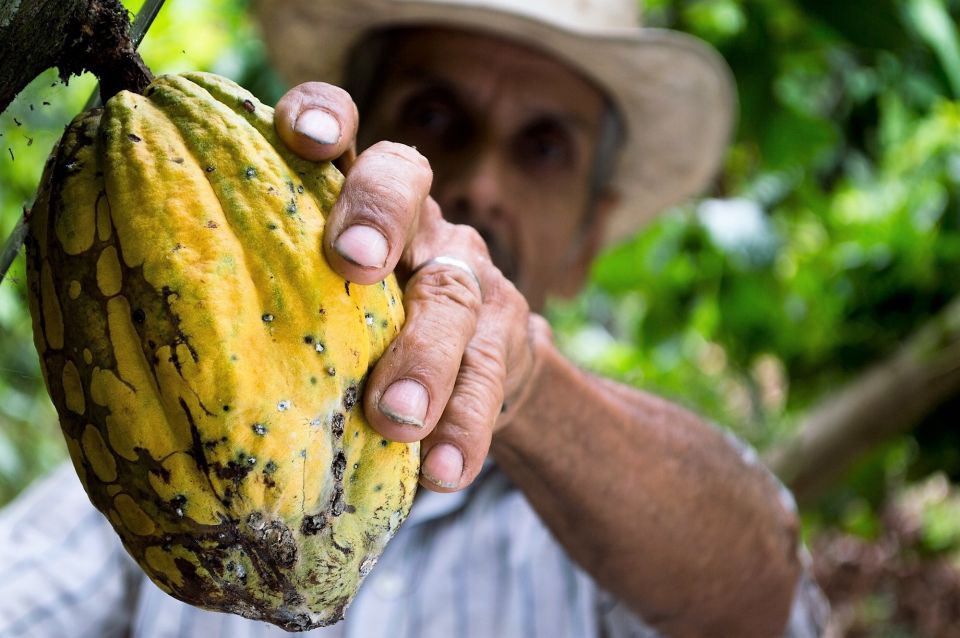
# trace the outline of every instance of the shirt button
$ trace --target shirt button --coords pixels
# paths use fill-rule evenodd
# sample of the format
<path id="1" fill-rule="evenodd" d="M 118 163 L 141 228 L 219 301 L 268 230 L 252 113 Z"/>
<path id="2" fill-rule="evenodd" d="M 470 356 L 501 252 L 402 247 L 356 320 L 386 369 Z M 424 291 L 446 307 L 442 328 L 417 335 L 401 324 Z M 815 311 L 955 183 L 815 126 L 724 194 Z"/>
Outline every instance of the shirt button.
<path id="1" fill-rule="evenodd" d="M 394 599 L 398 598 L 404 594 L 404 577 L 400 572 L 393 570 L 380 570 L 372 574 L 374 590 L 381 599 Z"/>

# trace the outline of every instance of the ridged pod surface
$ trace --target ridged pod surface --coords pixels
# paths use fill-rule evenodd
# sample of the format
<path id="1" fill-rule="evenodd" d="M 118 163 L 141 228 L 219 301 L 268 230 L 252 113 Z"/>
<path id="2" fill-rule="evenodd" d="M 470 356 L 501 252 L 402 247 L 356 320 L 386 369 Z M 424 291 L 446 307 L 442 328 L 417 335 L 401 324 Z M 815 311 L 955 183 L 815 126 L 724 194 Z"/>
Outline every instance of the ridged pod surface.
<path id="1" fill-rule="evenodd" d="M 160 588 L 187 603 L 269 621 L 293 632 L 336 622 L 411 506 L 419 470 L 419 446 L 385 441 L 366 423 L 359 403 L 366 374 L 396 334 L 403 320 L 402 300 L 394 278 L 368 287 L 346 282 L 330 269 L 321 252 L 324 218 L 338 195 L 343 178 L 333 165 L 308 163 L 290 154 L 274 132 L 272 110 L 234 83 L 215 75 L 192 73 L 159 78 L 141 95 L 123 92 L 72 122 L 47 165 L 41 191 L 31 215 L 27 252 L 30 302 L 41 365 L 75 468 L 93 504 L 107 516 L 130 553 Z"/>

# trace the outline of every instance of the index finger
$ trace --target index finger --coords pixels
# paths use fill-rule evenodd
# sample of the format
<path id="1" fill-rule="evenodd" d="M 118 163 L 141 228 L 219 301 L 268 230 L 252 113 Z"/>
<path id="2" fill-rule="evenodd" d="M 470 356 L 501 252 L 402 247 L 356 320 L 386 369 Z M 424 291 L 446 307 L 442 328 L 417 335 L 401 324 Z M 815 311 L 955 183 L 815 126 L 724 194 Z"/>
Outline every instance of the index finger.
<path id="1" fill-rule="evenodd" d="M 320 82 L 309 82 L 298 85 L 289 91 L 280 99 L 275 108 L 274 123 L 279 136 L 293 152 L 305 159 L 315 161 L 332 160 L 342 155 L 353 147 L 359 119 L 357 109 L 350 95 L 340 87 Z"/>

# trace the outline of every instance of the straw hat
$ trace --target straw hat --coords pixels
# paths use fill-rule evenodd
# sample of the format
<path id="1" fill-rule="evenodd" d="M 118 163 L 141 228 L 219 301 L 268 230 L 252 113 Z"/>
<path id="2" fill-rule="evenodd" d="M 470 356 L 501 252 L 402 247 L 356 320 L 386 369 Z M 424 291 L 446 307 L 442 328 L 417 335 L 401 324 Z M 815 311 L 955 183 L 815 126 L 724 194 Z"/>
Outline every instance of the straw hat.
<path id="1" fill-rule="evenodd" d="M 728 67 L 714 50 L 701 41 L 678 32 L 641 27 L 637 0 L 258 0 L 256 9 L 270 55 L 285 79 L 293 84 L 315 79 L 339 84 L 350 52 L 370 32 L 392 27 L 433 25 L 480 31 L 519 41 L 554 55 L 605 89 L 626 120 L 627 139 L 611 185 L 622 195 L 622 203 L 610 217 L 604 243 L 625 237 L 667 207 L 680 202 L 704 189 L 718 167 L 731 133 L 735 100 L 733 84 Z"/>

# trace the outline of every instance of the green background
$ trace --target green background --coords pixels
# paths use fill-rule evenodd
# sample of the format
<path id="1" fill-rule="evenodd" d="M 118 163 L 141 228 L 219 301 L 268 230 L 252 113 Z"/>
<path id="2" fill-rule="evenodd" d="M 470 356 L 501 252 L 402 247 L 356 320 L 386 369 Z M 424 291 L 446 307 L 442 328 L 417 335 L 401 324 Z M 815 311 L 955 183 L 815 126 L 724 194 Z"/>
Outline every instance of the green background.
<path id="1" fill-rule="evenodd" d="M 595 264 L 588 288 L 576 300 L 551 304 L 550 315 L 561 347 L 583 366 L 673 398 L 765 449 L 791 434 L 812 406 L 889 354 L 960 292 L 960 50 L 957 29 L 958 0 L 651 0 L 645 9 L 646 23 L 692 32 L 717 47 L 734 70 L 741 99 L 737 139 L 707 200 L 669 211 L 635 238 L 606 252 Z M 887 441 L 857 463 L 819 502 L 803 511 L 809 544 L 840 534 L 874 544 L 890 533 L 885 514 L 892 502 L 913 509 L 918 526 L 909 555 L 953 566 L 960 542 L 960 504 L 953 483 L 960 475 L 960 397 L 955 397 L 907 433 Z M 26 304 L 22 255 L 0 288 L 0 504 L 66 457 L 55 415 L 42 387 Z M 169 0 L 140 49 L 155 73 L 202 68 L 233 77 L 272 104 L 284 88 L 269 68 L 244 2 L 233 0 Z M 73 78 L 65 87 L 52 71 L 33 83 L 0 118 L 0 233 L 5 237 L 34 193 L 45 158 L 67 122 L 80 110 L 95 87 L 90 77 Z M 922 625 L 897 617 L 897 601 L 881 591 L 868 593 L 852 604 L 854 635 L 924 635 Z"/>

